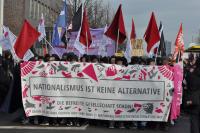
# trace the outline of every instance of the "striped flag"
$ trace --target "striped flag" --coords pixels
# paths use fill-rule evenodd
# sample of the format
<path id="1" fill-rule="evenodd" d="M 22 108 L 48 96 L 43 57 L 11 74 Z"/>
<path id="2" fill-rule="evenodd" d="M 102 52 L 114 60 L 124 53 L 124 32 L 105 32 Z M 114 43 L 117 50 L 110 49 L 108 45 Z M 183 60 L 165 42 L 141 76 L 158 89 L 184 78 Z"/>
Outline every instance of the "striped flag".
<path id="1" fill-rule="evenodd" d="M 173 58 L 177 63 L 181 61 L 182 61 L 182 57 L 184 52 L 184 47 L 183 32 L 182 23 L 181 23 L 179 31 L 177 35 L 177 37 L 175 43 L 175 48 L 173 56 Z"/>
<path id="2" fill-rule="evenodd" d="M 46 37 L 45 24 L 45 22 L 44 17 L 42 12 L 41 18 L 39 22 L 38 29 L 38 33 L 39 31 L 40 35 L 38 39 L 39 43 L 41 40 L 44 40 L 42 39 Z"/>

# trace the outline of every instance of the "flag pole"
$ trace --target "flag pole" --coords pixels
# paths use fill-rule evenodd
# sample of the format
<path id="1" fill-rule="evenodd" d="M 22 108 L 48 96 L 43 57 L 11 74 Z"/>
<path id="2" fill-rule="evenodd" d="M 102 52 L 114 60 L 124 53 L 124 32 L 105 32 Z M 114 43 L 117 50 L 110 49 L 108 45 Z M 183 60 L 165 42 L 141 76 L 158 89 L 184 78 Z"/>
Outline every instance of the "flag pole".
<path id="1" fill-rule="evenodd" d="M 51 42 L 48 42 L 46 38 L 44 38 L 45 42 L 52 48 L 57 55 L 61 58 L 57 51 L 56 51 L 50 43 Z"/>
<path id="2" fill-rule="evenodd" d="M 48 48 L 46 42 L 45 45 L 46 48 L 48 54 L 49 53 Z"/>
<path id="3" fill-rule="evenodd" d="M 69 46 L 68 38 L 67 39 L 67 53 L 69 53 L 69 47 L 68 44 Z"/>
<path id="4" fill-rule="evenodd" d="M 86 37 L 87 49 L 87 56 L 89 53 L 88 54 L 89 51 L 88 43 L 88 39 L 87 30 L 86 32 Z"/>
<path id="5" fill-rule="evenodd" d="M 160 43 L 156 52 L 155 61 L 156 66 L 157 64 L 157 58 L 160 45 Z"/>
<path id="6" fill-rule="evenodd" d="M 118 49 L 119 41 L 118 43 L 119 39 L 119 29 L 118 27 L 117 37 L 117 41 L 116 48 L 115 52 L 117 53 Z"/>
<path id="7" fill-rule="evenodd" d="M 47 53 L 49 53 L 48 48 L 46 43 L 45 42 L 45 47 L 47 51 Z M 45 39 L 46 41 L 46 36 Z"/>
<path id="8" fill-rule="evenodd" d="M 74 45 L 71 51 L 73 54 L 75 47 Z"/>
<path id="9" fill-rule="evenodd" d="M 4 13 L 4 0 L 0 0 L 0 26 L 1 24 L 0 30 L 2 31 L 3 27 L 2 28 L 3 23 L 4 15 L 3 17 Z M 0 35 L 2 35 L 2 32 L 1 33 L 0 31 Z"/>
<path id="10" fill-rule="evenodd" d="M 179 63 L 179 58 L 180 58 L 181 54 L 179 50 L 178 52 L 178 57 L 177 61 L 178 61 L 177 63 Z"/>

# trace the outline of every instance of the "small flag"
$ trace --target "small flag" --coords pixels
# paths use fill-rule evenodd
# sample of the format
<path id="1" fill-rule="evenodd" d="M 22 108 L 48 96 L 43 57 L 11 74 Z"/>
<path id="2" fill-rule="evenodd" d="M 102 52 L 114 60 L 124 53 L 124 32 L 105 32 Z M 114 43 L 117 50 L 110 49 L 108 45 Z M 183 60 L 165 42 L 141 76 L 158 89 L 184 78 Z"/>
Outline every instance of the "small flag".
<path id="1" fill-rule="evenodd" d="M 44 40 L 42 39 L 46 37 L 45 24 L 45 22 L 44 17 L 42 12 L 41 18 L 39 22 L 38 29 L 39 34 L 40 32 L 40 37 L 38 39 L 39 43 L 41 40 Z"/>
<path id="2" fill-rule="evenodd" d="M 160 34 L 160 42 L 157 53 L 159 55 L 162 57 L 166 56 L 166 48 L 164 36 L 163 27 L 162 22 L 160 22 L 159 30 Z"/>
<path id="3" fill-rule="evenodd" d="M 109 37 L 105 36 L 105 33 L 103 36 L 102 42 L 99 46 L 98 53 L 99 56 L 106 57 L 107 55 L 107 44 L 109 44 L 108 38 Z M 104 33 L 106 32 L 108 28 L 107 25 L 104 27 Z"/>
<path id="4" fill-rule="evenodd" d="M 3 27 L 2 29 L 3 29 L 2 33 L 3 32 L 2 36 L 0 36 L 0 45 L 3 51 L 10 50 L 12 48 L 9 40 L 9 32 L 7 31 L 8 30 Z"/>
<path id="5" fill-rule="evenodd" d="M 131 40 L 129 40 L 126 45 L 126 50 L 124 54 L 125 58 L 126 58 L 128 63 L 132 62 L 131 61 L 132 55 L 132 49 Z"/>
<path id="6" fill-rule="evenodd" d="M 132 27 L 130 39 L 132 40 L 136 39 L 136 33 L 135 28 L 134 19 L 132 19 Z"/>
<path id="7" fill-rule="evenodd" d="M 14 49 L 17 56 L 21 59 L 23 59 L 24 56 L 28 49 L 30 49 L 34 43 L 38 38 L 40 35 L 40 33 L 34 28 L 33 28 L 27 20 L 25 20 L 22 28 L 20 32 L 20 34 L 16 41 L 15 46 L 14 44 Z"/>
<path id="8" fill-rule="evenodd" d="M 66 30 L 63 34 L 62 39 L 61 37 L 61 41 L 65 44 L 65 48 L 67 48 L 67 36 L 66 32 L 67 32 Z"/>
<path id="9" fill-rule="evenodd" d="M 147 44 L 147 51 L 149 54 L 152 48 L 153 48 L 156 43 L 160 41 L 160 37 L 159 32 L 156 21 L 153 11 L 148 25 L 148 26 L 144 35 L 144 38 Z"/>
<path id="10" fill-rule="evenodd" d="M 92 37 L 90 33 L 89 24 L 87 18 L 86 8 L 85 8 L 83 13 L 83 17 L 81 27 L 78 33 L 78 35 L 75 42 L 74 47 L 82 54 L 86 53 L 85 52 L 85 48 L 89 48 L 92 42 Z"/>
<path id="11" fill-rule="evenodd" d="M 53 31 L 52 44 L 55 46 L 59 46 L 60 42 L 60 37 L 58 32 L 58 28 L 57 24 L 54 24 L 53 28 L 54 30 Z"/>
<path id="12" fill-rule="evenodd" d="M 3 26 L 4 33 L 8 41 L 7 45 L 9 45 L 7 50 L 10 50 L 11 54 L 12 54 L 13 58 L 15 61 L 19 61 L 19 59 L 15 53 L 14 48 L 15 43 L 17 39 L 17 37 L 10 31 L 8 27 Z M 26 61 L 27 61 L 31 58 L 35 56 L 34 55 L 30 49 L 25 53 L 23 60 Z"/>
<path id="13" fill-rule="evenodd" d="M 92 37 L 90 33 L 90 29 L 89 24 L 87 17 L 87 14 L 86 9 L 85 7 L 83 14 L 82 26 L 81 27 L 80 37 L 79 41 L 84 45 L 89 48 L 92 42 Z"/>
<path id="14" fill-rule="evenodd" d="M 81 27 L 82 17 L 82 9 L 83 11 L 82 7 L 83 9 L 82 5 L 81 3 L 81 5 L 77 11 L 74 15 L 72 20 L 72 24 L 71 28 L 72 26 L 72 31 L 79 31 L 80 27 Z"/>
<path id="15" fill-rule="evenodd" d="M 106 33 L 104 34 L 113 40 L 117 42 L 118 40 L 118 44 L 122 44 L 125 40 L 127 38 L 126 33 L 124 22 L 124 20 L 122 10 L 122 6 L 120 3 L 120 5 L 111 24 L 108 29 Z M 119 34 L 118 36 L 118 32 L 119 30 Z"/>
<path id="16" fill-rule="evenodd" d="M 45 55 L 48 54 L 48 52 L 46 44 L 42 46 L 43 50 L 43 57 L 47 56 Z"/>
<path id="17" fill-rule="evenodd" d="M 65 2 L 63 2 L 63 7 L 57 19 L 57 26 L 59 27 L 66 28 L 67 26 L 67 3 Z"/>
<path id="18" fill-rule="evenodd" d="M 67 34 L 64 34 L 67 29 L 67 7 L 66 0 L 65 1 L 64 3 L 63 1 L 63 7 L 60 13 L 60 14 L 57 19 L 54 25 L 53 31 L 52 44 L 54 46 L 61 46 L 64 42 L 64 45 L 66 45 L 65 42 L 62 41 L 62 37 L 66 35 Z"/>
<path id="19" fill-rule="evenodd" d="M 182 58 L 184 51 L 184 45 L 183 34 L 182 23 L 181 23 L 179 31 L 175 42 L 175 52 L 174 50 L 173 58 L 177 63 L 181 61 L 182 59 Z"/>

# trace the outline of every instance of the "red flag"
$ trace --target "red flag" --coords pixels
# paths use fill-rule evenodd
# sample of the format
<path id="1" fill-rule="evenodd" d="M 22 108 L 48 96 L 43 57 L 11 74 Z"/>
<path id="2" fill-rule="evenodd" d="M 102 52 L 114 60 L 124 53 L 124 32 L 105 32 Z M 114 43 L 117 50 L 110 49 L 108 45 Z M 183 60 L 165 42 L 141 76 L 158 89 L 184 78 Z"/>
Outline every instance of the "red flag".
<path id="1" fill-rule="evenodd" d="M 117 38 L 118 39 L 118 43 L 121 44 L 123 43 L 127 36 L 126 35 L 126 31 L 125 29 L 123 15 L 122 10 L 122 6 L 121 3 L 118 9 L 112 22 L 112 23 L 108 29 L 105 34 L 107 36 L 113 40 L 117 42 Z M 119 37 L 118 34 L 118 29 L 119 31 Z"/>
<path id="2" fill-rule="evenodd" d="M 20 32 L 20 34 L 16 41 L 16 42 L 14 46 L 15 52 L 18 57 L 22 59 L 23 59 L 24 55 L 27 51 L 27 50 L 31 48 L 31 47 L 38 38 L 40 35 L 40 34 L 37 30 L 33 28 L 27 20 L 25 20 L 22 28 Z"/>
<path id="3" fill-rule="evenodd" d="M 47 56 L 45 55 L 48 54 L 48 50 L 46 44 L 42 46 L 43 48 L 43 57 Z"/>
<path id="4" fill-rule="evenodd" d="M 87 47 L 89 48 L 92 42 L 92 37 L 90 33 L 89 24 L 87 18 L 86 8 L 84 8 L 83 17 L 81 29 L 80 36 L 79 40 L 80 42 L 81 43 Z"/>
<path id="5" fill-rule="evenodd" d="M 181 23 L 179 31 L 175 42 L 175 49 L 173 57 L 173 59 L 179 62 L 182 58 L 184 51 L 184 45 L 183 34 L 182 23 Z"/>
<path id="6" fill-rule="evenodd" d="M 157 47 L 155 48 L 154 49 L 153 53 L 156 57 L 158 52 L 158 47 Z"/>
<path id="7" fill-rule="evenodd" d="M 160 41 L 160 37 L 159 32 L 156 21 L 153 11 L 148 25 L 148 26 L 144 35 L 144 38 L 147 44 L 147 52 L 149 53 L 154 45 L 159 41 Z"/>
<path id="8" fill-rule="evenodd" d="M 134 21 L 132 18 L 132 27 L 130 39 L 135 39 L 136 38 L 136 34 Z"/>

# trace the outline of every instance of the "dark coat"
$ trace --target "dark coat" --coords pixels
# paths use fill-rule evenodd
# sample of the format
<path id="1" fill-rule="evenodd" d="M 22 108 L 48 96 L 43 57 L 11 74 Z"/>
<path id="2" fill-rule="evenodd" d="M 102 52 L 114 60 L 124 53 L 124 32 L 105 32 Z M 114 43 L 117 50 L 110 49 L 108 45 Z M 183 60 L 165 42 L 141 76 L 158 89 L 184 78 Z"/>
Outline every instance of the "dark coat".
<path id="1" fill-rule="evenodd" d="M 10 78 L 3 67 L 1 65 L 0 68 L 0 106 L 2 104 L 3 100 L 4 100 L 7 93 L 9 89 L 9 86 Z"/>
<path id="2" fill-rule="evenodd" d="M 190 99 L 192 102 L 192 104 L 190 108 L 190 112 L 194 114 L 199 113 L 200 109 L 200 68 L 198 68 L 193 71 L 195 72 L 193 72 L 189 75 L 190 79 L 190 88 L 191 94 Z"/>

